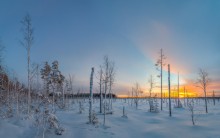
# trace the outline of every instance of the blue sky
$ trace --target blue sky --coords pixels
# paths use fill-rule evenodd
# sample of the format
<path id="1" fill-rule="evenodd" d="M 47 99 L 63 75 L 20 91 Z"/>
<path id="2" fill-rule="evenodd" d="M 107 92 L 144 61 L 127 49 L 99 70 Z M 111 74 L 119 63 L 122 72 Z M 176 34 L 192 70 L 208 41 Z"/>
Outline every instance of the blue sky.
<path id="1" fill-rule="evenodd" d="M 220 83 L 220 53 L 220 38 L 220 1 L 216 0 L 209 1 L 205 0 L 186 0 L 182 1 L 172 0 L 141 0 L 137 1 L 125 0 L 96 0 L 92 1 L 82 0 L 21 0 L 17 1 L 13 0 L 2 0 L 0 3 L 0 37 L 2 42 L 6 48 L 4 55 L 5 58 L 4 63 L 11 69 L 15 70 L 20 80 L 26 83 L 26 61 L 26 52 L 19 42 L 22 38 L 22 34 L 20 30 L 21 26 L 20 22 L 27 12 L 31 15 L 34 29 L 34 44 L 31 50 L 31 62 L 41 63 L 48 61 L 58 60 L 60 64 L 62 73 L 66 75 L 71 74 L 75 76 L 75 87 L 87 87 L 88 84 L 90 71 L 93 66 L 97 69 L 100 64 L 102 64 L 104 55 L 108 55 L 111 60 L 115 61 L 116 67 L 116 78 L 115 91 L 125 95 L 135 82 L 139 82 L 143 89 L 148 89 L 147 81 L 151 74 L 155 76 L 159 73 L 155 70 L 154 64 L 158 56 L 159 49 L 163 48 L 167 58 L 166 62 L 171 64 L 173 75 L 172 83 L 176 84 L 176 74 L 179 70 L 182 80 L 182 84 L 187 81 L 196 79 L 198 68 L 205 68 L 209 73 L 211 78 L 215 84 Z M 216 91 L 220 91 L 219 87 L 215 86 Z M 163 82 L 166 83 L 166 75 Z"/>

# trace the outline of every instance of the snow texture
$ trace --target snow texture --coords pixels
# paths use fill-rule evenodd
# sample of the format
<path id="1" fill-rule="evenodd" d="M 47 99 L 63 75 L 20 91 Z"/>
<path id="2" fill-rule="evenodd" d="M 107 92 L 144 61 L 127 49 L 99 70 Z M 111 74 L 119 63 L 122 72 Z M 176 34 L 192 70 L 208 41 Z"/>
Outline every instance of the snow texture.
<path id="1" fill-rule="evenodd" d="M 47 138 L 92 138 L 90 137 L 99 138 L 145 138 L 187 138 L 185 137 L 194 138 L 216 138 L 220 137 L 220 130 L 219 132 L 220 124 L 220 102 L 216 101 L 216 105 L 215 107 L 210 99 L 209 104 L 209 113 L 205 114 L 204 100 L 200 100 L 195 103 L 195 114 L 199 115 L 195 126 L 192 125 L 192 123 L 189 109 L 187 107 L 179 108 L 173 108 L 172 113 L 173 111 L 172 117 L 169 117 L 168 108 L 168 104 L 164 103 L 164 110 L 156 114 L 149 111 L 149 102 L 145 99 L 140 99 L 138 109 L 135 108 L 135 106 L 130 104 L 131 100 L 127 100 L 119 99 L 113 102 L 114 112 L 115 113 L 106 115 L 106 122 L 104 127 L 103 124 L 103 114 L 99 114 L 99 100 L 94 100 L 93 108 L 96 113 L 95 117 L 99 120 L 96 125 L 88 124 L 88 112 L 89 104 L 88 100 L 82 102 L 84 102 L 85 111 L 79 114 L 79 104 L 75 103 L 71 110 L 61 110 L 61 109 L 56 112 L 56 117 L 52 116 L 51 117 L 52 122 L 58 118 L 61 126 L 60 130 L 56 130 L 58 134 L 61 130 L 63 133 L 62 135 L 58 135 L 50 130 L 46 130 L 44 137 Z M 41 133 L 39 133 L 30 120 L 13 117 L 14 118 L 0 119 L 0 138 L 35 138 L 42 137 Z M 126 112 L 129 116 L 127 119 L 122 117 L 123 108 L 125 106 Z M 174 99 L 171 104 L 174 105 Z M 65 131 L 63 132 L 64 127 Z"/>

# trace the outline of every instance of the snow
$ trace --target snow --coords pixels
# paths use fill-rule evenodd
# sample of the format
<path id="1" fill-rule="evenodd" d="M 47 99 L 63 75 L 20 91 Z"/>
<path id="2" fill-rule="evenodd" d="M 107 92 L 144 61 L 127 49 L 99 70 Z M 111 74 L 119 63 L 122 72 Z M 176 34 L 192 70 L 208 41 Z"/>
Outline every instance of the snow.
<path id="1" fill-rule="evenodd" d="M 113 103 L 113 107 L 114 113 L 112 114 L 106 115 L 106 126 L 103 126 L 103 115 L 98 113 L 99 109 L 99 101 L 95 99 L 95 103 L 93 105 L 93 109 L 96 111 L 99 123 L 96 125 L 88 124 L 89 118 L 88 120 L 89 104 L 88 100 L 82 102 L 85 109 L 80 115 L 79 110 L 79 104 L 75 102 L 70 110 L 57 110 L 56 115 L 60 121 L 60 125 L 66 129 L 62 135 L 57 135 L 52 131 L 48 130 L 44 133 L 46 138 L 75 138 L 73 137 L 80 138 L 103 138 L 101 137 L 110 138 L 147 138 L 145 137 L 152 138 L 177 138 L 175 137 L 182 138 L 187 137 L 200 138 L 204 138 L 208 137 L 213 138 L 220 137 L 220 102 L 217 101 L 215 107 L 210 99 L 208 107 L 209 111 L 208 115 L 205 113 L 204 100 L 197 101 L 195 105 L 197 116 L 196 114 L 197 121 L 195 126 L 193 126 L 191 120 L 190 113 L 187 107 L 181 108 L 172 108 L 172 117 L 169 117 L 168 111 L 168 107 L 164 102 L 164 110 L 157 113 L 152 113 L 148 111 L 149 109 L 148 101 L 145 99 L 140 99 L 138 109 L 136 109 L 134 103 L 131 107 L 131 100 L 118 99 Z M 3 119 L 0 120 L 0 138 L 20 138 L 43 137 L 42 132 L 38 132 L 38 129 L 27 119 L 15 118 Z M 125 108 L 125 112 L 128 118 L 122 117 L 123 113 L 123 105 Z"/>

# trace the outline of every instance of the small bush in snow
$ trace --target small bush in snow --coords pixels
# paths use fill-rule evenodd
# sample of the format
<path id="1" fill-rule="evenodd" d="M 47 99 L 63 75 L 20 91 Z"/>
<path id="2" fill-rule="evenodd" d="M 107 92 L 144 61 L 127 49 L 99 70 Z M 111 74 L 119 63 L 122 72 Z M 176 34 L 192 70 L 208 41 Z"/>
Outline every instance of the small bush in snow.
<path id="1" fill-rule="evenodd" d="M 60 126 L 59 122 L 57 118 L 54 114 L 49 113 L 48 116 L 47 120 L 49 125 L 49 128 L 52 129 L 54 128 L 55 129 L 55 133 L 58 135 L 62 135 L 62 134 L 64 131 L 65 130 L 61 127 Z"/>
<path id="2" fill-rule="evenodd" d="M 84 110 L 84 108 L 82 102 L 80 100 L 79 105 L 79 112 L 81 115 Z"/>
<path id="3" fill-rule="evenodd" d="M 95 111 L 92 111 L 91 116 L 91 122 L 93 125 L 97 125 L 98 123 L 98 119 L 96 115 Z M 89 118 L 90 120 L 90 115 Z"/>
<path id="4" fill-rule="evenodd" d="M 183 108 L 183 107 L 182 103 L 179 99 L 176 104 L 173 106 L 176 108 Z"/>
<path id="5" fill-rule="evenodd" d="M 149 105 L 150 107 L 149 112 L 155 113 L 159 113 L 159 103 L 157 102 L 158 101 L 151 98 L 149 101 Z"/>
<path id="6" fill-rule="evenodd" d="M 35 126 L 39 128 L 39 130 L 43 130 L 43 136 L 45 131 L 45 130 L 52 129 L 54 129 L 55 133 L 55 134 L 60 135 L 63 133 L 64 130 L 61 126 L 60 128 L 60 124 L 57 117 L 52 113 L 53 112 L 48 109 L 50 108 L 48 108 L 51 103 L 51 102 L 48 97 L 41 96 L 43 97 L 41 97 L 41 101 L 40 103 L 35 110 L 34 117 L 35 120 L 34 121 Z"/>
<path id="7" fill-rule="evenodd" d="M 126 112 L 125 111 L 125 107 L 123 105 L 123 113 L 122 117 L 124 118 L 128 118 Z"/>

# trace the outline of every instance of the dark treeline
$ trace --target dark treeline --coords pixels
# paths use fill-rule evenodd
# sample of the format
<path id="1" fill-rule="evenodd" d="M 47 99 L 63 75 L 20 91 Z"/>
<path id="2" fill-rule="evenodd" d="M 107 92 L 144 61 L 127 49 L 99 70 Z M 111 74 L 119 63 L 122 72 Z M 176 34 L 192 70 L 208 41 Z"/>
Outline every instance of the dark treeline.
<path id="1" fill-rule="evenodd" d="M 77 94 L 64 94 L 65 98 L 89 98 L 90 94 L 88 93 L 81 93 Z M 109 98 L 111 97 L 111 95 L 112 95 L 112 97 L 112 98 L 116 98 L 118 97 L 114 94 L 107 94 L 106 93 L 106 97 Z M 100 93 L 93 93 L 93 97 L 96 98 L 100 98 Z M 53 92 L 52 94 L 51 92 L 49 96 L 53 96 Z M 62 96 L 61 92 L 60 94 L 57 95 Z M 104 97 L 104 94 L 101 95 Z"/>

